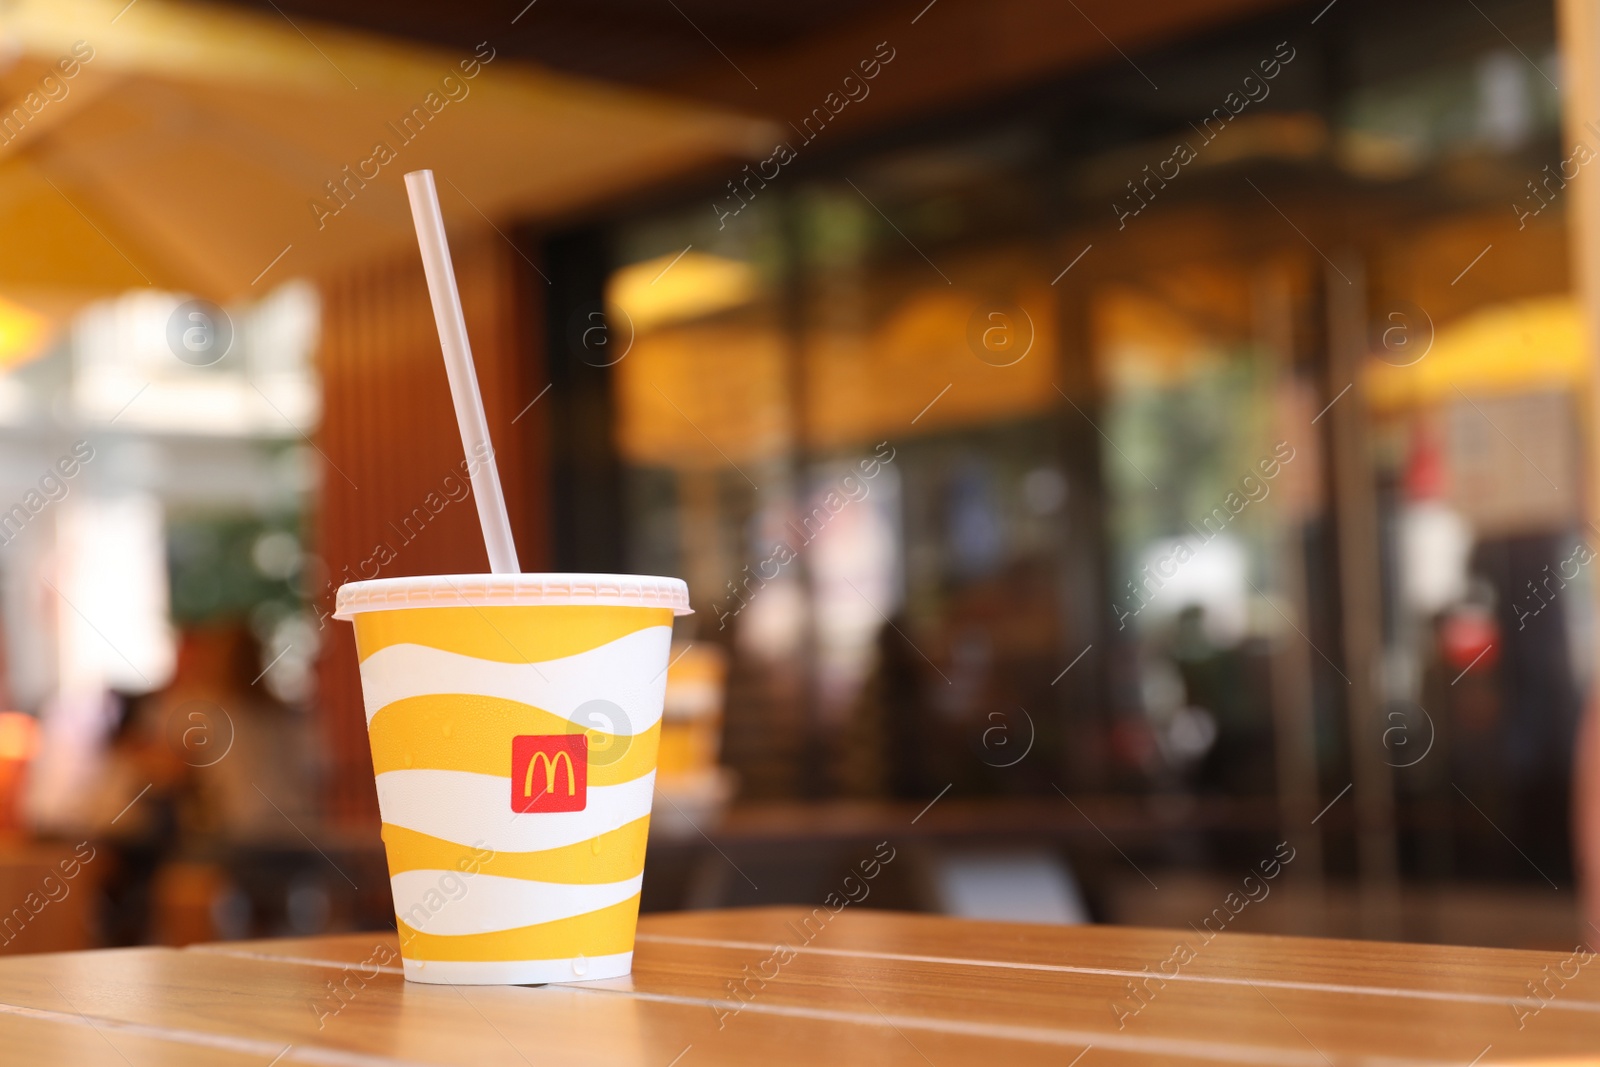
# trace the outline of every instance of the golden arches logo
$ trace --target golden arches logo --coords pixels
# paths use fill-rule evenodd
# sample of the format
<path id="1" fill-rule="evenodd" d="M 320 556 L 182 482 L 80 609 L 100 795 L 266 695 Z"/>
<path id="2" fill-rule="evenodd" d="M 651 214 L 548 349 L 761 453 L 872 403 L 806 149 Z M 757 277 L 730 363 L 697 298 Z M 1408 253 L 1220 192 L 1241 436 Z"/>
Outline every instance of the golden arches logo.
<path id="1" fill-rule="evenodd" d="M 557 735 L 520 735 L 512 738 L 510 793 L 511 809 L 516 812 L 559 812 L 584 810 L 587 805 L 588 767 L 587 737 L 580 733 Z"/>
<path id="2" fill-rule="evenodd" d="M 553 757 L 546 751 L 537 751 L 529 762 L 524 783 L 524 797 L 534 796 L 533 782 L 535 769 L 542 763 L 545 769 L 545 793 L 554 795 L 557 771 L 564 760 L 566 767 L 567 796 L 574 796 L 576 792 L 576 776 L 570 754 L 566 750 L 556 751 Z"/>

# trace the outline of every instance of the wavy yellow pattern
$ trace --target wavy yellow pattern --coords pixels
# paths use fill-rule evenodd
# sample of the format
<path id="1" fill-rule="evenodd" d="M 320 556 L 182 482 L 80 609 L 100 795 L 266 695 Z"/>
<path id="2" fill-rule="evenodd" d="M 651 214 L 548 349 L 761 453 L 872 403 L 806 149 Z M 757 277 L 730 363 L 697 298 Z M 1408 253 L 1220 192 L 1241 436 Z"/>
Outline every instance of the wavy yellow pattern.
<path id="1" fill-rule="evenodd" d="M 588 729 L 542 709 L 501 698 L 469 694 L 438 694 L 407 698 L 387 705 L 373 717 L 369 731 L 375 773 L 411 769 L 457 770 L 507 777 L 511 774 L 511 736 L 588 733 L 590 750 L 588 781 L 590 787 L 619 784 L 645 775 L 655 767 L 660 734 L 660 721 L 640 735 L 614 735 Z M 617 746 L 626 746 L 619 756 Z"/>
<path id="2" fill-rule="evenodd" d="M 672 626 L 673 616 L 671 608 L 624 607 L 611 605 L 526 605 L 518 606 L 450 607 L 358 612 L 353 618 L 359 657 L 362 661 L 390 645 L 412 643 L 468 656 L 508 663 L 538 662 L 580 654 L 652 626 Z"/>
<path id="3" fill-rule="evenodd" d="M 397 927 L 404 958 L 422 961 L 523 961 L 607 955 L 632 951 L 640 897 L 636 894 L 624 902 L 578 916 L 540 924 L 482 934 L 442 935 L 425 933 L 412 928 L 397 916 Z"/>
<path id="4" fill-rule="evenodd" d="M 490 852 L 486 849 L 462 845 L 393 824 L 384 824 L 382 829 L 391 877 L 414 869 L 451 870 L 562 884 L 604 884 L 634 878 L 642 873 L 650 816 L 645 816 L 595 838 L 559 848 L 530 852 Z"/>

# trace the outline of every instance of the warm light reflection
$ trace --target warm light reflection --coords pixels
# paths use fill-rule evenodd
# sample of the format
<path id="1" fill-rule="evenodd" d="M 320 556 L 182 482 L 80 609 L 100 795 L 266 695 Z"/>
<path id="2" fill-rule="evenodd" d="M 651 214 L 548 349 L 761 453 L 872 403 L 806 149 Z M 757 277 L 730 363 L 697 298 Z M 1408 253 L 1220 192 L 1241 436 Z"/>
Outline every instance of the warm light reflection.
<path id="1" fill-rule="evenodd" d="M 607 286 L 607 302 L 627 312 L 636 330 L 644 331 L 658 325 L 709 315 L 748 303 L 755 297 L 758 281 L 755 269 L 747 263 L 714 255 L 686 251 L 680 254 L 668 254 L 625 267 L 615 273 Z"/>
<path id="2" fill-rule="evenodd" d="M 38 741 L 37 720 L 28 714 L 14 711 L 0 712 L 0 760 L 15 761 L 24 761 L 32 758 L 36 750 Z"/>
<path id="3" fill-rule="evenodd" d="M 10 366 L 31 359 L 42 351 L 50 329 L 50 320 L 24 307 L 0 296 L 0 367 Z"/>

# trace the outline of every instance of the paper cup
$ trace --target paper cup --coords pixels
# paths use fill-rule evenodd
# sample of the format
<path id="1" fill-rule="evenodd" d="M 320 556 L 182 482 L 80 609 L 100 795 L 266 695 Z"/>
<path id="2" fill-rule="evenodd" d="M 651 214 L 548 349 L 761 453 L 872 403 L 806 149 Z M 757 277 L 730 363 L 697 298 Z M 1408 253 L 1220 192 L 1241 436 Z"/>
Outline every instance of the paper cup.
<path id="1" fill-rule="evenodd" d="M 521 984 L 614 978 L 630 973 L 674 615 L 689 614 L 687 587 L 678 579 L 619 575 L 441 575 L 356 582 L 339 588 L 335 617 L 354 621 L 364 702 L 405 975 L 411 981 L 446 984 Z"/>

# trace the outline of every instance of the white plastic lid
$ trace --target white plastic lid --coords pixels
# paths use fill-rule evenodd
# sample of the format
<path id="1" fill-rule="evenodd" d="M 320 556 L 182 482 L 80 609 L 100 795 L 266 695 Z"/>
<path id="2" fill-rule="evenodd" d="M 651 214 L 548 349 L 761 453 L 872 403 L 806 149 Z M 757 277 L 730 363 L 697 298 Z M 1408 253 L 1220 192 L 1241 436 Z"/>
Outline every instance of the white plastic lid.
<path id="1" fill-rule="evenodd" d="M 671 609 L 676 616 L 692 614 L 686 583 L 678 578 L 616 574 L 471 574 L 384 578 L 353 582 L 341 586 L 337 592 L 335 618 L 348 621 L 357 612 L 432 607 L 551 605 L 604 605 Z"/>

